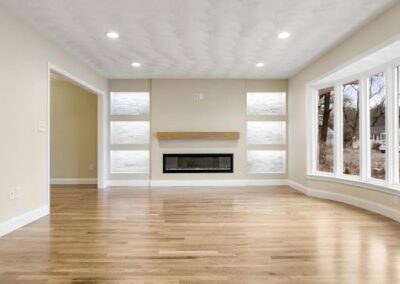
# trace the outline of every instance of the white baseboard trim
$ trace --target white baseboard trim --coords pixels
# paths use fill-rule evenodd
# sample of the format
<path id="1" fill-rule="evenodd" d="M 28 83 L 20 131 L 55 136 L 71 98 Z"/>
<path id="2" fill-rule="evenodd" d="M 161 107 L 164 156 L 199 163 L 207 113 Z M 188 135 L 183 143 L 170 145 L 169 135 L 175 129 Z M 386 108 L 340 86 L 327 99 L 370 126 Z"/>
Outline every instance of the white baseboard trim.
<path id="1" fill-rule="evenodd" d="M 283 180 L 263 179 L 254 179 L 248 180 L 239 179 L 235 180 L 106 180 L 106 187 L 149 187 L 147 186 L 156 187 L 176 187 L 181 186 L 190 187 L 213 186 L 267 186 L 288 185 L 288 180 L 284 179 Z"/>
<path id="2" fill-rule="evenodd" d="M 0 223 L 0 237 L 1 237 L 19 228 L 37 220 L 38 219 L 43 217 L 49 214 L 49 207 L 50 206 L 46 205 L 39 208 L 30 211 L 19 216 L 13 218 L 4 222 Z"/>
<path id="3" fill-rule="evenodd" d="M 105 182 L 105 186 L 108 187 L 146 187 L 150 186 L 150 180 L 108 180 Z"/>
<path id="4" fill-rule="evenodd" d="M 50 180 L 50 184 L 66 185 L 71 184 L 97 184 L 97 178 L 55 178 Z"/>
<path id="5" fill-rule="evenodd" d="M 316 189 L 309 188 L 303 185 L 293 181 L 289 180 L 288 185 L 294 189 L 298 191 L 303 193 L 308 196 L 324 199 L 336 201 L 351 205 L 357 207 L 385 216 L 394 220 L 400 223 L 400 211 L 390 207 L 374 202 L 367 200 L 344 194 L 329 191 L 325 191 Z"/>
<path id="6" fill-rule="evenodd" d="M 235 180 L 151 180 L 149 184 L 153 187 L 169 187 L 184 186 L 190 187 L 213 186 L 271 186 L 284 185 L 288 185 L 288 180 L 284 179 L 283 180 L 263 179 L 253 179 L 249 180 L 245 179 L 239 179 Z"/>

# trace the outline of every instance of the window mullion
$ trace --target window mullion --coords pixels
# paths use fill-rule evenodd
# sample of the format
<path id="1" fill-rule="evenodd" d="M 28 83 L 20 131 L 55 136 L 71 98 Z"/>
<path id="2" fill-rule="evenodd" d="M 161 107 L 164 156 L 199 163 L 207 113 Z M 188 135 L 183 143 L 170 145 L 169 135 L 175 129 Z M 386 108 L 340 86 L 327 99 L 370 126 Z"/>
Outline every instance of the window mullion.
<path id="1" fill-rule="evenodd" d="M 397 159 L 394 158 L 398 155 L 396 140 L 396 134 L 397 130 L 396 116 L 397 100 L 395 94 L 394 81 L 395 83 L 395 74 L 394 69 L 390 67 L 384 72 L 386 73 L 385 80 L 386 110 L 386 149 L 387 147 L 386 156 L 386 163 L 387 175 L 386 179 L 388 184 L 391 185 L 396 181 L 396 175 L 395 171 Z"/>
<path id="2" fill-rule="evenodd" d="M 393 87 L 393 94 L 394 98 L 393 102 L 394 108 L 394 140 L 393 138 L 394 144 L 394 149 L 395 149 L 393 157 L 394 157 L 394 163 L 393 170 L 394 172 L 393 177 L 393 181 L 395 184 L 399 184 L 400 177 L 399 174 L 400 169 L 399 168 L 399 148 L 400 150 L 399 143 L 399 133 L 400 135 L 399 129 L 400 125 L 399 124 L 399 91 L 398 86 L 399 88 L 399 82 L 397 81 L 399 77 L 399 73 L 398 75 L 399 70 L 397 67 L 393 72 L 393 77 L 392 75 L 393 81 L 392 80 L 391 84 Z"/>
<path id="3" fill-rule="evenodd" d="M 316 122 L 318 123 L 314 124 L 313 133 L 314 134 L 313 139 L 313 144 L 314 142 L 313 148 L 316 150 L 314 151 L 313 152 L 314 156 L 313 157 L 313 162 L 314 166 L 313 167 L 313 171 L 316 172 L 318 168 L 317 166 L 318 162 L 318 137 L 319 133 L 318 120 L 318 93 L 317 91 L 313 93 L 313 99 L 315 103 L 313 105 L 312 114 Z"/>
<path id="4" fill-rule="evenodd" d="M 309 142 L 308 155 L 308 173 L 313 175 L 316 171 L 317 167 L 317 154 L 318 148 L 317 144 L 318 126 L 318 106 L 317 91 L 312 88 L 308 88 L 307 93 L 308 94 L 307 99 L 307 115 L 309 119 L 308 121 L 312 121 L 312 127 L 307 128 Z"/>
<path id="5" fill-rule="evenodd" d="M 334 173 L 336 177 L 342 176 L 343 172 L 343 149 L 342 145 L 343 139 L 342 140 L 343 134 L 343 128 L 342 109 L 343 111 L 342 104 L 342 98 L 341 85 L 336 83 L 334 90 L 334 129 L 334 142 L 335 140 L 334 147 Z"/>
<path id="6" fill-rule="evenodd" d="M 370 145 L 370 138 L 369 115 L 369 107 L 368 92 L 368 88 L 367 77 L 363 76 L 360 80 L 360 111 L 359 122 L 360 128 L 359 126 L 360 136 L 360 176 L 361 180 L 365 181 L 369 178 L 370 174 L 370 153 L 369 149 Z"/>

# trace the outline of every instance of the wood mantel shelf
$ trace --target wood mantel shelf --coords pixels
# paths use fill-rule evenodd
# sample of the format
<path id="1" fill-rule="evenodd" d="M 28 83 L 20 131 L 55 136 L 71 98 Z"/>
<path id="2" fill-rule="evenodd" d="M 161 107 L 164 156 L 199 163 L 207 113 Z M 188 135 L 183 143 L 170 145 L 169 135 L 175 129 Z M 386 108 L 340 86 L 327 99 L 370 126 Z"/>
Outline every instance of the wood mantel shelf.
<path id="1" fill-rule="evenodd" d="M 238 140 L 240 137 L 240 132 L 156 132 L 156 135 L 158 139 L 163 140 L 180 140 L 199 139 L 222 140 Z"/>

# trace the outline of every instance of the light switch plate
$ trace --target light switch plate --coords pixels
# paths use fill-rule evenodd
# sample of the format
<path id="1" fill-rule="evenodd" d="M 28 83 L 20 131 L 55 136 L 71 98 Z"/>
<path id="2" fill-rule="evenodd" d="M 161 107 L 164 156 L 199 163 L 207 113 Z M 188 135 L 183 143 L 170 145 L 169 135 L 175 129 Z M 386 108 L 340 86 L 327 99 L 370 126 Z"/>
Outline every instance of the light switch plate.
<path id="1" fill-rule="evenodd" d="M 204 99 L 204 94 L 200 93 L 194 93 L 193 96 L 194 101 L 199 101 Z"/>
<path id="2" fill-rule="evenodd" d="M 47 130 L 47 125 L 45 121 L 41 120 L 38 122 L 38 131 L 41 132 L 46 132 Z"/>

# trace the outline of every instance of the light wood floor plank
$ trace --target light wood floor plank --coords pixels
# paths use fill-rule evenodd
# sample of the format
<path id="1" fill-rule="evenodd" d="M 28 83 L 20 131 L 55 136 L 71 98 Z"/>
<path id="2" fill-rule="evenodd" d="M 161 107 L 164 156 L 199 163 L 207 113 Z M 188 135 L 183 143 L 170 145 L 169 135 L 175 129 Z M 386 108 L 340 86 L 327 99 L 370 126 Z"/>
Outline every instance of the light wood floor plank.
<path id="1" fill-rule="evenodd" d="M 0 283 L 150 283 L 183 284 L 235 283 L 310 284 L 332 283 L 389 284 L 400 283 L 400 225 L 394 221 L 367 211 L 338 203 L 313 199 L 297 193 L 288 187 L 196 188 L 118 188 L 106 190 L 98 190 L 92 186 L 54 186 L 51 191 L 51 214 L 0 239 Z"/>

